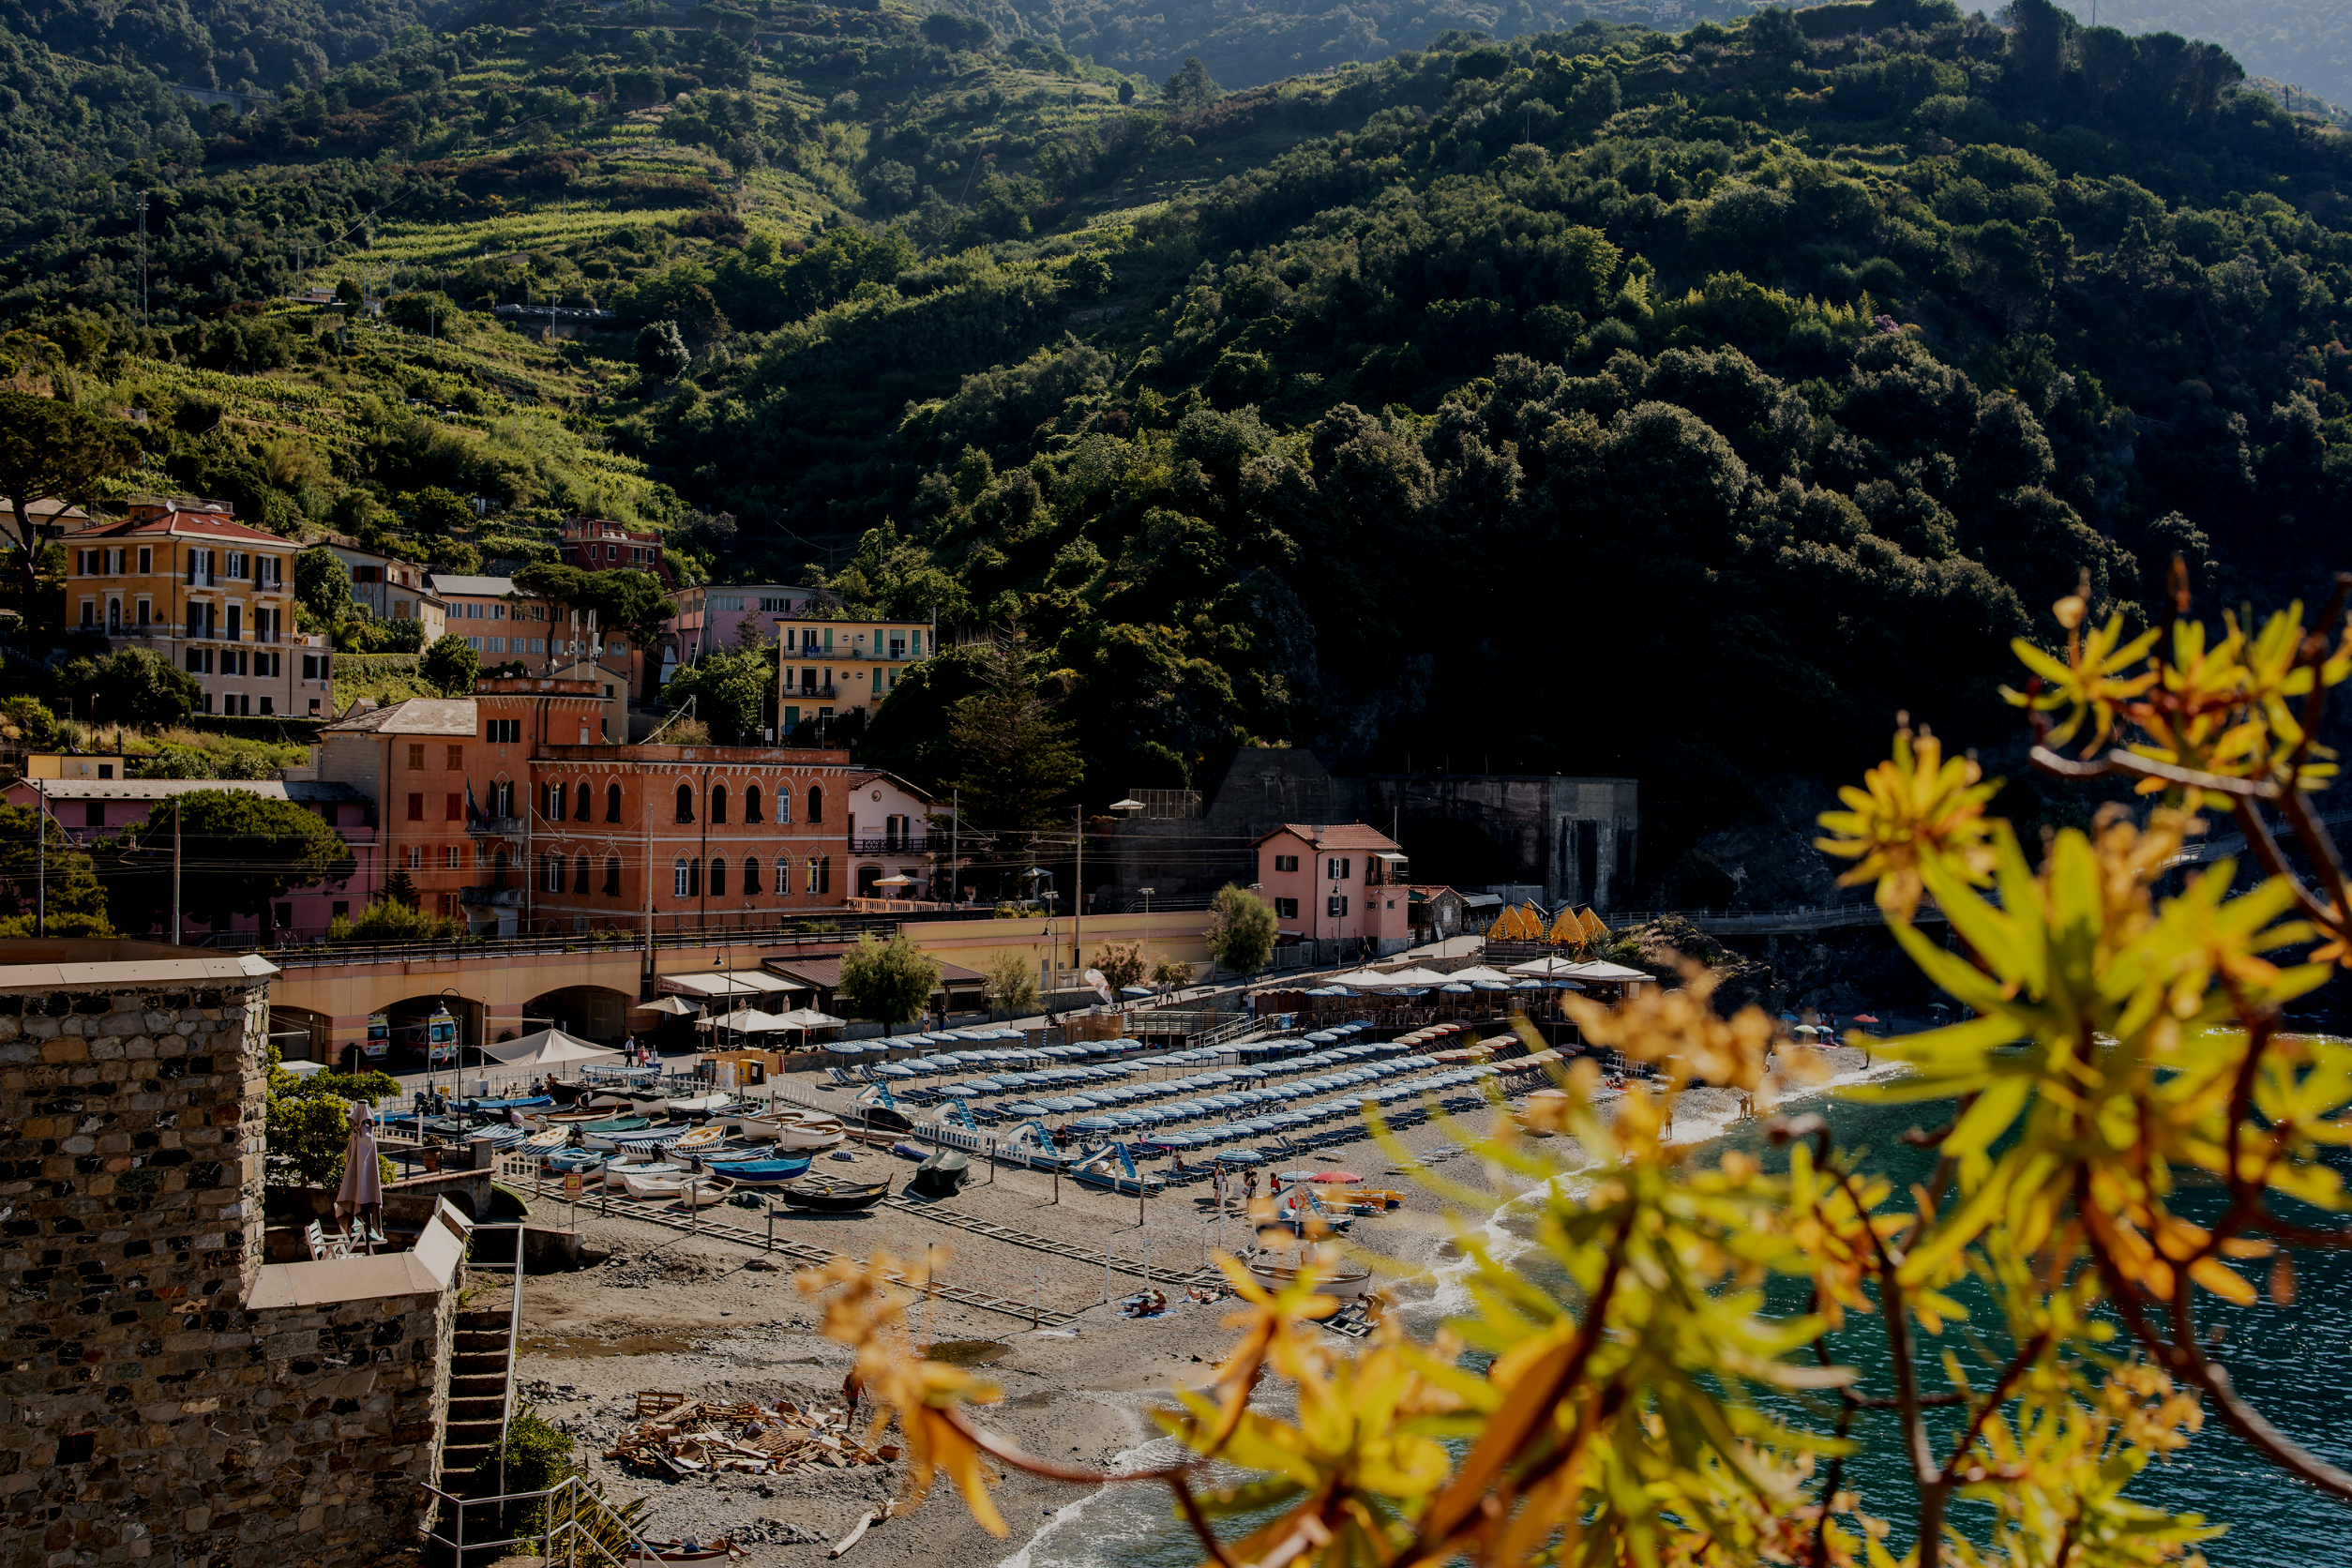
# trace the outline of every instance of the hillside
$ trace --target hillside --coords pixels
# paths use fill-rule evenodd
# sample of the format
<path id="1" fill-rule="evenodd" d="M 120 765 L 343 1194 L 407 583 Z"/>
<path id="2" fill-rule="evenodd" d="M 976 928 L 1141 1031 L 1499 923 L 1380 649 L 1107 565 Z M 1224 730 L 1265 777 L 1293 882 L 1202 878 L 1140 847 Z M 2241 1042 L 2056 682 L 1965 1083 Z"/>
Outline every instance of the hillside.
<path id="1" fill-rule="evenodd" d="M 2131 34 L 2168 32 L 2221 44 L 2251 73 L 2278 80 L 2339 105 L 2352 105 L 2352 11 L 2331 0 L 2097 0 L 2097 22 Z M 2081 22 L 2091 20 L 2092 0 L 2063 0 L 2064 8 Z"/>
<path id="2" fill-rule="evenodd" d="M 574 506 L 664 525 L 687 575 L 826 577 L 859 609 L 1027 631 L 1037 674 L 1078 725 L 1091 798 L 1213 777 L 1242 741 L 1311 745 L 1336 767 L 1470 766 L 1641 776 L 1647 867 L 1660 900 L 1728 895 L 1692 845 L 1771 812 L 1780 779 L 1844 775 L 1903 709 L 1982 745 L 2016 733 L 1993 694 L 2013 634 L 2051 635 L 2048 606 L 2088 572 L 2095 601 L 2139 620 L 2176 550 L 2223 602 L 2309 593 L 2344 531 L 2352 470 L 2352 173 L 2346 145 L 2250 92 L 2219 49 L 2080 26 L 2036 0 L 2004 32 L 1935 0 L 1876 0 L 1661 33 L 1592 21 L 1493 46 L 1472 38 L 1228 95 L 1184 72 L 1158 86 L 952 16 L 793 5 L 644 30 L 574 12 L 409 41 L 251 120 L 179 117 L 132 73 L 34 60 L 34 90 L 99 129 L 22 172 L 0 286 L 19 381 L 147 415 L 150 482 L 206 489 L 287 532 L 341 527 L 445 561 L 530 559 Z M 891 699 L 869 754 L 935 777 L 945 707 L 972 677 L 947 659 Z M 390 294 L 386 331 L 284 296 L 340 279 Z M 496 306 L 606 308 L 618 329 L 550 339 Z M 150 187 L 149 326 L 139 326 L 133 191 Z M 443 504 L 452 490 L 499 508 L 480 526 Z"/>

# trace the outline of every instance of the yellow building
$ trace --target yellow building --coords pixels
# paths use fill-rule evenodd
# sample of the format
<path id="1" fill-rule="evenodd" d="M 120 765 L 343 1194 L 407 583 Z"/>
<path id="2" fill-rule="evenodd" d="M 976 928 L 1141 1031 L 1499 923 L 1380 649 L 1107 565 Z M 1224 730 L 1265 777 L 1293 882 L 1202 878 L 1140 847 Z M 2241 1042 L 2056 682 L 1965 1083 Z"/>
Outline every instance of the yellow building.
<path id="1" fill-rule="evenodd" d="M 202 711 L 228 715 L 325 716 L 332 710 L 331 656 L 323 639 L 293 631 L 292 564 L 298 543 L 235 522 L 226 503 L 190 499 L 142 497 L 132 502 L 128 517 L 65 535 L 69 572 L 65 598 L 68 625 L 104 635 L 113 650 L 143 646 L 170 659 L 197 680 L 204 692 Z M 108 715 L 84 716 L 104 723 Z"/>
<path id="2" fill-rule="evenodd" d="M 936 653 L 935 629 L 927 623 L 868 622 L 788 618 L 776 621 L 779 652 L 779 686 L 776 716 L 782 736 L 789 736 L 799 725 L 829 723 L 862 710 L 869 720 L 909 665 Z"/>

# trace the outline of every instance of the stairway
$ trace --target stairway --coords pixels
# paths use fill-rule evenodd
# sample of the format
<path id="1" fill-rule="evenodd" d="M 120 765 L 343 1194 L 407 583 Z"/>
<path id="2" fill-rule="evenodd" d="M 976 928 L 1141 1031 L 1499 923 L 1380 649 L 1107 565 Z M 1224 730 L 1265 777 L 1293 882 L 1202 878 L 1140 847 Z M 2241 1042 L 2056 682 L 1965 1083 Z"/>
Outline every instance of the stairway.
<path id="1" fill-rule="evenodd" d="M 504 1306 L 490 1310 L 462 1309 L 457 1314 L 440 1468 L 441 1484 L 449 1490 L 461 1490 L 462 1478 L 495 1448 L 502 1435 L 509 1375 L 509 1313 Z"/>

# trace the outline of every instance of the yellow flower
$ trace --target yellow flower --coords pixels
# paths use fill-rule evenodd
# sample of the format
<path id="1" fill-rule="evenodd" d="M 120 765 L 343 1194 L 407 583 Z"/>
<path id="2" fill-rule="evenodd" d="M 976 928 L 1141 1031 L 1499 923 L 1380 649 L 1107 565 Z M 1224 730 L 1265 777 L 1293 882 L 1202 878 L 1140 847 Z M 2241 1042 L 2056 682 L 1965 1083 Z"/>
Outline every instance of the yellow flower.
<path id="1" fill-rule="evenodd" d="M 1840 880 L 1840 886 L 1877 882 L 1877 902 L 1888 914 L 1907 922 L 1915 914 L 1922 891 L 1922 865 L 1931 860 L 1949 867 L 1972 884 L 1982 885 L 1993 867 L 1984 808 L 2001 786 L 1999 781 L 1983 782 L 1977 763 L 1970 757 L 1944 761 L 1939 740 L 1922 727 L 1915 737 L 1907 725 L 1895 734 L 1892 758 L 1869 771 L 1862 790 L 1847 785 L 1839 792 L 1848 809 L 1823 813 L 1818 821 L 1829 836 L 1815 841 L 1825 853 L 1857 862 Z"/>

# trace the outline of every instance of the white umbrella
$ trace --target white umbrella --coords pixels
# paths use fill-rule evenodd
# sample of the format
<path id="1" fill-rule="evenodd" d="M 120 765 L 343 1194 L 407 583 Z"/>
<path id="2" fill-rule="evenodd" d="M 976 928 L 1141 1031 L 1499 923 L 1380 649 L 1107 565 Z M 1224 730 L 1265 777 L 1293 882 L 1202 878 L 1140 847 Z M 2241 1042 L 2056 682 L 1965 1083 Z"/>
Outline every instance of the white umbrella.
<path id="1" fill-rule="evenodd" d="M 663 996 L 653 1002 L 641 1004 L 643 1010 L 685 1017 L 694 1016 L 698 1010 L 696 1006 L 672 996 Z"/>
<path id="2" fill-rule="evenodd" d="M 1481 981 L 1507 981 L 1510 977 L 1501 972 L 1485 965 L 1474 965 L 1453 972 L 1450 978 L 1455 981 L 1473 985 Z"/>
<path id="3" fill-rule="evenodd" d="M 339 1217 L 380 1207 L 383 1199 L 377 1148 L 372 1130 L 374 1115 L 371 1106 L 362 1100 L 350 1106 L 350 1130 L 341 1182 L 335 1202 L 335 1213 Z"/>
<path id="4" fill-rule="evenodd" d="M 715 1018 L 706 1018 L 698 1021 L 695 1027 L 699 1030 L 725 1030 L 740 1033 L 768 1033 L 794 1027 L 783 1021 L 782 1016 L 769 1014 L 755 1008 L 744 1008 Z"/>
<path id="5" fill-rule="evenodd" d="M 1514 966 L 1509 971 L 1510 974 L 1548 978 L 1575 975 L 1582 966 L 1574 961 L 1553 955 L 1547 955 L 1542 957 Z"/>
<path id="6" fill-rule="evenodd" d="M 815 1009 L 798 1008 L 777 1016 L 781 1027 L 794 1029 L 812 1029 L 842 1027 L 848 1020 L 828 1015 Z"/>
<path id="7" fill-rule="evenodd" d="M 1644 971 L 1605 961 L 1595 961 L 1573 965 L 1560 972 L 1563 975 L 1583 980 L 1606 983 L 1619 983 L 1651 981 L 1656 978 Z"/>
<path id="8" fill-rule="evenodd" d="M 557 1029 L 550 1028 L 517 1039 L 487 1044 L 480 1048 L 484 1054 L 506 1066 L 535 1070 L 557 1064 L 617 1060 L 623 1052 L 572 1037 Z"/>
<path id="9" fill-rule="evenodd" d="M 1397 977 L 1367 970 L 1360 970 L 1334 977 L 1325 984 L 1358 989 L 1384 989 L 1402 983 Z"/>

